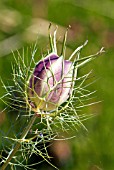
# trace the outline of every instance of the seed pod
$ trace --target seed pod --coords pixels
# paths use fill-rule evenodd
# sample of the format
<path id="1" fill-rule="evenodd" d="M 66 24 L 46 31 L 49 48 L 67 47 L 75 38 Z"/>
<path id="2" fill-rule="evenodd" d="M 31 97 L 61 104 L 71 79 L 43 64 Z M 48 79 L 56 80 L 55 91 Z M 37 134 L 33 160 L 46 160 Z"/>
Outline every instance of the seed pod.
<path id="1" fill-rule="evenodd" d="M 56 109 L 57 107 L 66 101 L 71 93 L 73 69 L 72 68 L 72 62 L 67 60 L 64 60 L 63 56 L 60 56 L 60 57 L 56 54 L 54 53 L 52 53 L 46 57 L 37 64 L 32 75 L 31 76 L 29 82 L 29 88 L 28 92 L 30 101 L 30 105 L 32 106 L 33 110 L 42 109 L 40 110 L 48 111 Z"/>

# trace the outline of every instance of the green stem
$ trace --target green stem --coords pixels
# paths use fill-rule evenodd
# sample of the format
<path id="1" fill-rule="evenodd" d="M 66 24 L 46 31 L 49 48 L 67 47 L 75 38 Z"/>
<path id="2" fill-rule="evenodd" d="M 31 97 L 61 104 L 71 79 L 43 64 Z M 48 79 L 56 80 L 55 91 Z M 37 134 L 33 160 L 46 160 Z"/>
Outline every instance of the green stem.
<path id="1" fill-rule="evenodd" d="M 14 148 L 10 153 L 6 159 L 6 160 L 2 167 L 1 166 L 1 170 L 5 170 L 5 169 L 8 165 L 10 161 L 16 153 L 20 147 L 21 145 L 20 141 L 19 143 L 16 144 Z M 25 139 L 25 138 L 27 135 L 35 120 L 37 116 L 35 113 L 32 118 L 30 120 L 28 124 L 22 133 L 21 138 L 22 140 Z"/>

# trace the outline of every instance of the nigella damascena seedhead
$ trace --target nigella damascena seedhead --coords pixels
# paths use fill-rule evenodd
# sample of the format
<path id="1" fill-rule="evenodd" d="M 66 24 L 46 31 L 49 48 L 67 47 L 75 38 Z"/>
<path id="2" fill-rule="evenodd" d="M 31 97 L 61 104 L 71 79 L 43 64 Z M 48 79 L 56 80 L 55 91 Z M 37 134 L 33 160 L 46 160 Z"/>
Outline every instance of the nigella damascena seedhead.
<path id="1" fill-rule="evenodd" d="M 29 96 L 31 103 L 31 105 L 34 109 L 36 106 L 36 108 L 46 111 L 54 110 L 55 109 L 60 105 L 66 101 L 69 97 L 71 93 L 72 89 L 72 84 L 73 68 L 73 64 L 72 62 L 68 60 L 64 60 L 64 58 L 63 56 L 59 56 L 55 53 L 51 53 L 42 60 L 36 65 L 33 73 L 29 81 Z"/>
<path id="2" fill-rule="evenodd" d="M 56 31 L 58 30 L 55 30 L 53 38 L 49 33 L 49 37 L 51 49 L 50 54 L 49 54 L 36 64 L 34 70 L 29 78 L 27 94 L 28 92 L 28 103 L 30 107 L 31 107 L 33 111 L 37 112 L 39 109 L 45 111 L 52 111 L 59 107 L 59 106 L 65 102 L 72 96 L 73 88 L 76 79 L 77 73 L 77 69 L 81 66 L 95 58 L 95 56 L 102 52 L 104 50 L 102 49 L 97 53 L 81 59 L 79 59 L 80 54 L 80 50 L 86 45 L 88 41 L 87 41 L 82 45 L 75 50 L 68 59 L 65 59 L 65 48 L 66 42 L 67 32 L 65 33 L 63 43 L 61 55 L 57 55 L 56 38 Z M 72 59 L 76 54 L 76 56 L 73 62 Z"/>
<path id="3" fill-rule="evenodd" d="M 42 60 L 36 65 L 33 73 L 29 81 L 29 97 L 31 102 L 31 106 L 37 109 L 37 108 L 46 111 L 48 111 L 56 109 L 57 107 L 66 101 L 69 97 L 71 93 L 72 85 L 72 74 L 73 76 L 72 62 L 67 60 L 64 60 L 63 56 L 60 56 L 60 57 L 56 54 L 55 53 L 51 53 Z"/>

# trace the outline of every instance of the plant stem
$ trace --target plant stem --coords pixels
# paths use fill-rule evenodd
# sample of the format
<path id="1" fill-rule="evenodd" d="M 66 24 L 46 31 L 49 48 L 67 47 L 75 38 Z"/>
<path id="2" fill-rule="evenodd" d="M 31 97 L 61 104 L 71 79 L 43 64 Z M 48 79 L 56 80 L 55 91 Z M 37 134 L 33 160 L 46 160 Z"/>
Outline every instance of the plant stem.
<path id="1" fill-rule="evenodd" d="M 10 161 L 16 153 L 20 147 L 21 145 L 21 144 L 19 141 L 15 146 L 14 148 L 10 153 L 6 159 L 5 163 L 3 165 L 1 168 L 1 170 L 5 170 L 5 169 L 8 165 Z M 28 124 L 22 133 L 20 140 L 21 138 L 22 140 L 25 139 L 25 138 L 27 135 L 35 120 L 37 116 L 35 113 L 32 118 L 30 120 Z"/>

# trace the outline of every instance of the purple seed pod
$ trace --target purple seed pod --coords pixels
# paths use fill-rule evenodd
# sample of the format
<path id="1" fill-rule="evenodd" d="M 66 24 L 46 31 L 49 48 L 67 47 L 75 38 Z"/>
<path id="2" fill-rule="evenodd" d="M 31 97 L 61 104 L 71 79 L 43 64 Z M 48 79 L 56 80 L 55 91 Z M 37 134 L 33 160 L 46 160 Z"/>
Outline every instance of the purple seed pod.
<path id="1" fill-rule="evenodd" d="M 39 109 L 45 111 L 50 111 L 55 109 L 60 105 L 66 101 L 69 97 L 72 91 L 72 83 L 73 67 L 72 62 L 68 60 L 64 60 L 63 56 L 61 56 L 59 57 L 56 53 L 52 53 L 50 54 L 42 60 L 36 65 L 32 75 L 31 76 L 29 82 L 29 88 L 28 93 L 30 101 L 30 104 L 33 110 L 35 110 Z"/>

